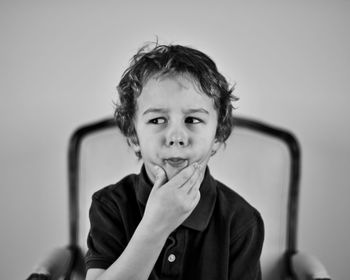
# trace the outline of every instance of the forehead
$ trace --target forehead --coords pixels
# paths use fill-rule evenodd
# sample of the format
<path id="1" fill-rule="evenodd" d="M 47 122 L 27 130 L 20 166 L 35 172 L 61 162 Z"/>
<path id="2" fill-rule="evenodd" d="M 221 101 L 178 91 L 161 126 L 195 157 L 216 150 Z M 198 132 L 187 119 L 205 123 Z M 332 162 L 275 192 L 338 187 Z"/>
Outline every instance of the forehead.
<path id="1" fill-rule="evenodd" d="M 187 75 L 166 75 L 168 76 L 152 77 L 146 82 L 140 95 L 137 100 L 137 103 L 139 111 L 147 110 L 150 107 L 173 109 L 188 109 L 194 107 L 200 107 L 209 111 L 215 111 L 213 98 L 206 95 L 199 87 L 193 79 Z"/>

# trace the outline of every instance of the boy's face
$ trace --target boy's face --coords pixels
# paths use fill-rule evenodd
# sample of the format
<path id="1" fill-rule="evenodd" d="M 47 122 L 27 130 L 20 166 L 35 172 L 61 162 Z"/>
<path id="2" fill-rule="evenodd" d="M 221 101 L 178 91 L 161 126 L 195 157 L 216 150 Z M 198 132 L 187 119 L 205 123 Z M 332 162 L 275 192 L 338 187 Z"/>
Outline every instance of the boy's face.
<path id="1" fill-rule="evenodd" d="M 135 151 L 141 151 L 143 161 L 148 175 L 153 183 L 155 180 L 155 165 L 162 167 L 166 173 L 169 180 L 187 166 L 195 162 L 206 165 L 213 151 L 215 151 L 219 148 L 220 144 L 215 138 L 218 118 L 212 99 L 198 90 L 191 79 L 187 76 L 181 75 L 175 76 L 168 76 L 156 78 L 151 78 L 144 86 L 141 94 L 137 100 L 137 108 L 135 118 L 135 126 L 139 144 L 133 146 Z"/>

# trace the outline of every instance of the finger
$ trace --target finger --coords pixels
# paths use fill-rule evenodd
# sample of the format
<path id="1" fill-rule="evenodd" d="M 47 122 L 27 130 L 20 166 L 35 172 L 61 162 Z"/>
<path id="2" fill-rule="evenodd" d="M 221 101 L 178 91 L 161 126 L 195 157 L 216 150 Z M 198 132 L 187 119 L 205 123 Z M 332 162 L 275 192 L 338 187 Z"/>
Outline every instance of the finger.
<path id="1" fill-rule="evenodd" d="M 195 163 L 188 166 L 182 170 L 169 181 L 168 183 L 170 183 L 169 185 L 178 187 L 179 188 L 180 188 L 194 175 L 196 168 L 195 166 L 198 165 Z"/>
<path id="2" fill-rule="evenodd" d="M 193 181 L 192 185 L 189 185 L 188 194 L 193 194 L 199 191 L 200 187 L 204 177 L 203 167 L 200 165 L 199 165 L 197 173 L 198 175 L 196 177 L 192 176 L 194 177 L 194 181 Z"/>
<path id="3" fill-rule="evenodd" d="M 193 165 L 194 170 L 192 174 L 186 182 L 181 186 L 180 187 L 182 190 L 187 192 L 188 193 L 191 189 L 197 182 L 199 179 L 201 175 L 201 165 L 196 162 Z"/>
<path id="4" fill-rule="evenodd" d="M 194 209 L 196 207 L 200 200 L 201 196 L 200 192 L 198 190 L 194 195 L 194 197 L 192 201 L 192 208 Z"/>
<path id="5" fill-rule="evenodd" d="M 189 179 L 181 188 L 181 189 L 187 193 L 190 193 L 193 187 L 197 185 L 200 185 L 201 181 L 200 176 L 201 178 L 201 172 L 200 167 L 201 166 L 197 165 L 195 166 L 195 170 L 193 174 Z"/>
<path id="6" fill-rule="evenodd" d="M 154 168 L 155 172 L 155 180 L 154 184 L 153 189 L 156 189 L 160 187 L 165 183 L 166 179 L 166 174 L 164 170 L 160 167 L 159 166 L 155 166 Z"/>
<path id="7" fill-rule="evenodd" d="M 193 195 L 197 192 L 199 191 L 202 181 L 200 175 L 197 179 L 197 181 L 189 188 L 187 192 L 189 195 Z"/>
<path id="8" fill-rule="evenodd" d="M 196 182 L 191 186 L 189 187 L 187 192 L 189 195 L 193 195 L 197 192 L 199 192 L 200 187 L 202 183 L 202 177 L 199 175 L 197 178 Z"/>

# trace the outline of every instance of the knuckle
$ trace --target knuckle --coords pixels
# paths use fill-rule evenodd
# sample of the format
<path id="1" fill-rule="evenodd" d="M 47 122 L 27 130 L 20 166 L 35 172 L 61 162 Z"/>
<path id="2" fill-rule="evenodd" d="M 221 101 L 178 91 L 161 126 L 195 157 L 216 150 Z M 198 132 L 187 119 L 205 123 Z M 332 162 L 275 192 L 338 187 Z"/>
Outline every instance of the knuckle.
<path id="1" fill-rule="evenodd" d="M 188 180 L 188 184 L 189 186 L 193 186 L 195 184 L 196 180 L 196 178 L 192 177 Z"/>
<path id="2" fill-rule="evenodd" d="M 192 210 L 191 204 L 191 200 L 187 197 L 182 197 L 184 196 L 180 197 L 179 198 L 178 202 L 179 202 L 178 206 L 179 212 L 183 214 L 187 213 L 191 210 Z"/>
<path id="3" fill-rule="evenodd" d="M 185 178 L 187 178 L 193 174 L 193 173 L 196 169 L 191 165 L 187 167 L 188 168 L 183 169 L 181 173 L 182 173 Z"/>
<path id="4" fill-rule="evenodd" d="M 189 170 L 184 170 L 184 172 L 182 172 L 181 177 L 182 180 L 184 181 L 188 180 L 188 179 L 190 176 L 191 174 L 187 171 Z"/>

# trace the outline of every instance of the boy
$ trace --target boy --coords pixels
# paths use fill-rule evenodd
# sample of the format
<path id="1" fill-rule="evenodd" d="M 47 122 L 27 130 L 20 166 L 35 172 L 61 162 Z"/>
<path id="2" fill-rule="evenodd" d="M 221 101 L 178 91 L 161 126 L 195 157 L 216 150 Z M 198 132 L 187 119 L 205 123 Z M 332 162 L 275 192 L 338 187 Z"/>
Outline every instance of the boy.
<path id="1" fill-rule="evenodd" d="M 115 115 L 118 126 L 143 164 L 140 174 L 127 176 L 119 182 L 94 193 L 90 213 L 91 228 L 88 238 L 88 251 L 86 257 L 87 275 L 86 279 L 199 279 L 203 280 L 228 279 L 261 279 L 260 265 L 259 261 L 264 237 L 263 223 L 259 213 L 237 194 L 212 177 L 207 166 L 209 160 L 230 135 L 232 127 L 232 101 L 237 99 L 231 94 L 233 90 L 218 71 L 215 64 L 208 56 L 197 50 L 179 45 L 157 45 L 148 52 L 145 46 L 134 56 L 130 67 L 125 71 L 118 87 L 120 100 L 116 108 Z"/>

